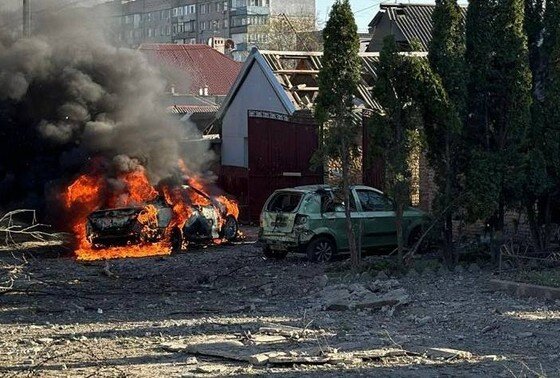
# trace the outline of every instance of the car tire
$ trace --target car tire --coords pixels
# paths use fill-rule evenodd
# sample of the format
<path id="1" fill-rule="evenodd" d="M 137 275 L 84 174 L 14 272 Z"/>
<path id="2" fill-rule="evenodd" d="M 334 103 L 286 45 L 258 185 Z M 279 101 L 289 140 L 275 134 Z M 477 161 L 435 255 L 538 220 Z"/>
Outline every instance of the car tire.
<path id="1" fill-rule="evenodd" d="M 309 261 L 316 262 L 327 262 L 331 261 L 334 256 L 336 252 L 336 246 L 332 239 L 322 236 L 311 241 L 308 245 L 306 249 L 307 256 Z"/>
<path id="2" fill-rule="evenodd" d="M 224 239 L 231 242 L 231 241 L 235 241 L 238 235 L 239 231 L 239 226 L 237 221 L 234 216 L 228 215 L 230 216 L 227 216 L 224 224 L 220 231 L 220 236 Z"/>
<path id="3" fill-rule="evenodd" d="M 173 253 L 177 253 L 181 251 L 182 250 L 183 242 L 183 238 L 181 233 L 179 229 L 175 228 L 176 229 L 173 229 L 170 236 L 171 252 Z"/>
<path id="4" fill-rule="evenodd" d="M 269 245 L 265 245 L 262 247 L 263 253 L 263 255 L 268 259 L 282 260 L 283 259 L 287 256 L 288 251 L 280 251 L 272 250 Z"/>

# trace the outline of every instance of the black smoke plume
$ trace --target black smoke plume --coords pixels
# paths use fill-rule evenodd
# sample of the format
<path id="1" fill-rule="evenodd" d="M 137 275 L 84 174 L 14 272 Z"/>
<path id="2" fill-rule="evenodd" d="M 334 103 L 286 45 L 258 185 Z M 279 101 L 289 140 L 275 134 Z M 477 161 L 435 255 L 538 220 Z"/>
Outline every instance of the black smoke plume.
<path id="1" fill-rule="evenodd" d="M 23 207 L 45 209 L 51 195 L 69 183 L 77 174 L 85 172 L 92 161 L 102 159 L 108 176 L 117 177 L 118 173 L 143 167 L 154 184 L 173 173 L 181 156 L 180 141 L 187 136 L 198 136 L 194 127 L 190 131 L 167 115 L 161 101 L 165 85 L 157 71 L 135 50 L 115 47 L 108 43 L 102 27 L 94 21 L 104 19 L 103 15 L 93 14 L 91 9 L 84 8 L 58 9 L 50 14 L 47 6 L 34 21 L 33 36 L 24 39 L 17 28 L 0 26 L 0 209 Z M 207 157 L 204 151 L 196 151 L 185 160 L 195 171 L 204 164 Z M 7 25 L 14 17 L 0 19 L 0 25 Z"/>

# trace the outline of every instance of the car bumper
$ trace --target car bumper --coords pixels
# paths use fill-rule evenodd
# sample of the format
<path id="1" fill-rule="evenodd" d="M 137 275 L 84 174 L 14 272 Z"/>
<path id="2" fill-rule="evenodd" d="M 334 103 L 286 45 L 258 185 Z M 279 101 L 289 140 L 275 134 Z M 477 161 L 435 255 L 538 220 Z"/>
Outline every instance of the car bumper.
<path id="1" fill-rule="evenodd" d="M 279 250 L 298 250 L 307 245 L 315 234 L 311 231 L 307 230 L 296 231 L 291 233 L 267 233 L 262 230 L 259 232 L 259 236 L 258 240 L 261 244 L 265 244 L 272 249 Z"/>
<path id="2" fill-rule="evenodd" d="M 105 234 L 89 235 L 88 238 L 91 244 L 94 246 L 104 247 L 119 246 L 130 244 L 139 244 L 141 240 L 141 235 L 138 233 L 130 233 L 128 234 Z"/>

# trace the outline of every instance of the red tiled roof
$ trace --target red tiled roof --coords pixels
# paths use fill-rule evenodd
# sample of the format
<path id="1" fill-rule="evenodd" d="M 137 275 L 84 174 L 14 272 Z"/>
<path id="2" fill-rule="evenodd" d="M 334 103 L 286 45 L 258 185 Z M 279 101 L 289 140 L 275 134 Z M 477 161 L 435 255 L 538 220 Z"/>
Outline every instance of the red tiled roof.
<path id="1" fill-rule="evenodd" d="M 168 111 L 175 114 L 183 114 L 208 113 L 217 112 L 219 107 L 220 106 L 214 105 L 172 105 L 167 108 Z"/>
<path id="2" fill-rule="evenodd" d="M 176 93 L 198 95 L 200 88 L 208 87 L 208 95 L 226 95 L 235 81 L 243 63 L 236 62 L 207 45 L 197 44 L 142 44 L 139 49 L 151 63 L 161 68 L 170 86 L 174 84 Z"/>

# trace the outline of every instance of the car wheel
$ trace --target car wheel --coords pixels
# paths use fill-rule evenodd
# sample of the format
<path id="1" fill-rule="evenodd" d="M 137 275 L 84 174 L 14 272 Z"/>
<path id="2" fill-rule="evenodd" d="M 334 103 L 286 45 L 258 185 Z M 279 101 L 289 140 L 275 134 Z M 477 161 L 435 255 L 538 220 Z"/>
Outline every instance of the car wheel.
<path id="1" fill-rule="evenodd" d="M 237 220 L 232 216 L 231 215 L 226 217 L 226 220 L 221 230 L 221 237 L 227 240 L 228 241 L 233 241 L 237 238 L 239 229 Z"/>
<path id="2" fill-rule="evenodd" d="M 326 237 L 318 237 L 310 242 L 306 249 L 307 255 L 309 260 L 313 262 L 327 262 L 331 261 L 333 257 L 336 252 L 336 247 L 334 243 L 330 238 Z"/>
<path id="3" fill-rule="evenodd" d="M 266 258 L 279 260 L 284 259 L 287 255 L 288 251 L 282 251 L 272 250 L 269 245 L 264 245 L 262 249 L 263 249 L 263 253 Z"/>
<path id="4" fill-rule="evenodd" d="M 171 233 L 170 241 L 171 245 L 171 249 L 172 253 L 177 253 L 181 251 L 182 249 L 183 244 L 183 240 L 182 235 L 179 229 L 175 228 Z"/>

